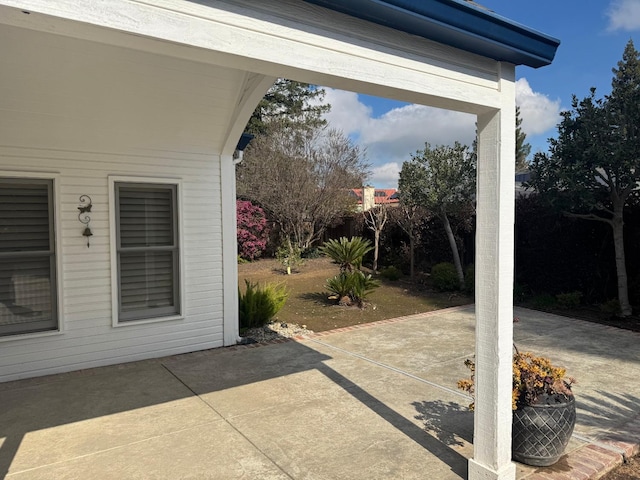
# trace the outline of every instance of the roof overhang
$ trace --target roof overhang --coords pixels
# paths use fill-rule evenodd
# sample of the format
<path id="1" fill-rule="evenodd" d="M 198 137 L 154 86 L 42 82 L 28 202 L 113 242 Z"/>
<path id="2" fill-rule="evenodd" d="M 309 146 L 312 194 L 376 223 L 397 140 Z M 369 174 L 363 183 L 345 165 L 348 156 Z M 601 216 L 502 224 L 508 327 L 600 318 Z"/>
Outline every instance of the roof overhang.
<path id="1" fill-rule="evenodd" d="M 537 68 L 548 65 L 552 62 L 560 42 L 559 40 L 519 24 L 465 0 L 359 0 L 304 0 L 314 4 L 358 18 L 431 40 L 500 61 Z"/>

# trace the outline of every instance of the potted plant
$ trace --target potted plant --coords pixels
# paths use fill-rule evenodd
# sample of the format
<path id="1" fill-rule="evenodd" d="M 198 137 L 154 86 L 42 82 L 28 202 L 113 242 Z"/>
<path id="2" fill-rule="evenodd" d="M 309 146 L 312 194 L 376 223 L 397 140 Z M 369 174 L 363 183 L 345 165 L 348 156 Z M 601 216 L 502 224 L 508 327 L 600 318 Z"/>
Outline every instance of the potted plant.
<path id="1" fill-rule="evenodd" d="M 512 400 L 513 416 L 512 439 L 512 458 L 519 462 L 535 466 L 548 466 L 554 464 L 564 452 L 573 431 L 576 419 L 575 400 L 571 388 L 575 380 L 566 376 L 565 369 L 553 366 L 548 358 L 535 356 L 528 352 L 520 353 L 514 345 L 515 352 L 513 356 L 513 381 Z M 471 377 L 458 381 L 458 387 L 474 396 L 475 364 L 472 360 L 467 359 L 464 364 L 471 370 Z M 473 402 L 469 408 L 475 407 Z"/>

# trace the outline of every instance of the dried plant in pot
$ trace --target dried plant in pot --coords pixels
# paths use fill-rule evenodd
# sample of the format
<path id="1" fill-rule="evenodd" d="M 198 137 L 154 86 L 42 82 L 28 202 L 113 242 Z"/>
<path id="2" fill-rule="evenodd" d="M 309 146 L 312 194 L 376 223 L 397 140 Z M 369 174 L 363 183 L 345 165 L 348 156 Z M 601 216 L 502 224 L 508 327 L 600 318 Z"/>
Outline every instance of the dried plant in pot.
<path id="1" fill-rule="evenodd" d="M 576 419 L 575 400 L 571 387 L 575 380 L 566 376 L 565 369 L 553 366 L 548 358 L 536 356 L 528 352 L 521 353 L 514 345 L 512 402 L 513 414 L 512 441 L 512 458 L 519 462 L 535 466 L 549 466 L 557 462 L 565 450 L 574 428 Z M 464 363 L 471 371 L 470 378 L 460 380 L 457 387 L 473 395 L 475 391 L 475 363 L 468 358 Z M 474 402 L 469 407 L 474 408 Z"/>

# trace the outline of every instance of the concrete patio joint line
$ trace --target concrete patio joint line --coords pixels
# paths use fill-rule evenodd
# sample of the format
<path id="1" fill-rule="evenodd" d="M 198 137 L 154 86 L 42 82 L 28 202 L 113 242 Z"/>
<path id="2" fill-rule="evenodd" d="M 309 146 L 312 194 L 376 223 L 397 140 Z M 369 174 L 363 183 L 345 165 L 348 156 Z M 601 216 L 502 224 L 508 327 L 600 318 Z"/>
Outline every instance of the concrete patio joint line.
<path id="1" fill-rule="evenodd" d="M 330 348 L 360 359 L 389 370 L 395 372 L 431 386 L 466 399 L 471 399 L 471 397 L 463 393 L 427 380 L 397 368 L 377 361 L 356 353 L 315 339 L 308 339 L 308 341 L 317 343 Z"/>
<path id="2" fill-rule="evenodd" d="M 236 432 L 275 466 L 279 470 L 286 476 L 292 480 L 296 480 L 286 471 L 264 451 L 241 431 L 223 415 L 215 409 L 212 405 L 208 403 L 196 392 L 188 385 L 168 367 L 163 363 L 161 363 L 162 367 L 179 382 L 183 385 L 208 408 L 215 413 L 231 428 Z"/>

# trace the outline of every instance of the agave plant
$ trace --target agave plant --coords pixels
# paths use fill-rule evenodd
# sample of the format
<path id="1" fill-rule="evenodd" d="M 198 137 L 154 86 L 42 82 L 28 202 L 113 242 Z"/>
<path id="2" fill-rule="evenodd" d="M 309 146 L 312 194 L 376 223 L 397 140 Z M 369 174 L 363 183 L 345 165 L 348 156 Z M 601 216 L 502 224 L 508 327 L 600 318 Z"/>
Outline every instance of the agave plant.
<path id="1" fill-rule="evenodd" d="M 349 239 L 342 237 L 338 240 L 333 239 L 324 243 L 319 249 L 324 254 L 328 256 L 335 262 L 339 264 L 341 273 L 346 272 L 352 272 L 361 268 L 364 255 L 373 249 L 371 242 L 360 237 L 353 237 Z"/>

